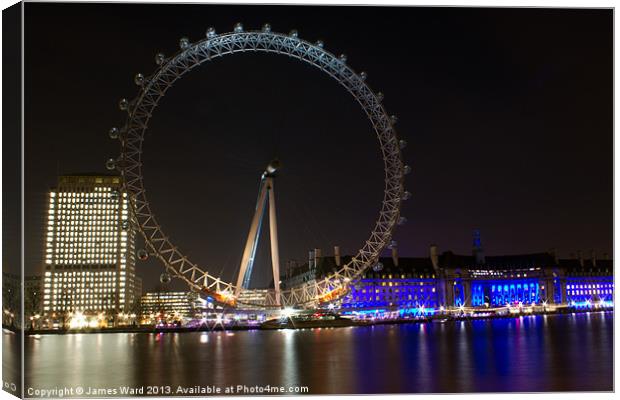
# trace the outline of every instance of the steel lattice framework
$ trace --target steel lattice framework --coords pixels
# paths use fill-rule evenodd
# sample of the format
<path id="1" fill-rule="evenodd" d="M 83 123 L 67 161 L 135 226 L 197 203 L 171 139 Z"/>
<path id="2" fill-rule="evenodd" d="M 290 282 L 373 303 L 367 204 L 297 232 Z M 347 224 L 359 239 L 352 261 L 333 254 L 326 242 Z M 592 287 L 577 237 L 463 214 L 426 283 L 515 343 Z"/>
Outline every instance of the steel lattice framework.
<path id="1" fill-rule="evenodd" d="M 337 57 L 324 49 L 322 42 L 310 43 L 299 38 L 296 31 L 286 34 L 272 32 L 270 26 L 266 25 L 259 31 L 244 31 L 242 24 L 236 24 L 233 32 L 218 35 L 213 28 L 209 28 L 205 39 L 192 44 L 185 37 L 180 40 L 180 50 L 172 57 L 166 58 L 160 53 L 155 58 L 159 67 L 151 76 L 135 75 L 135 82 L 139 88 L 137 96 L 131 101 L 122 99 L 118 106 L 128 114 L 125 126 L 119 130 L 115 128 L 110 129 L 110 137 L 120 139 L 121 150 L 119 158 L 108 160 L 107 168 L 119 170 L 123 178 L 124 189 L 129 195 L 132 213 L 137 227 L 143 236 L 149 253 L 161 261 L 169 273 L 182 280 L 192 289 L 213 295 L 219 300 L 232 305 L 236 304 L 233 284 L 214 276 L 188 259 L 164 233 L 149 205 L 143 181 L 142 147 L 149 121 L 159 102 L 176 81 L 196 67 L 215 58 L 241 52 L 262 52 L 286 55 L 315 66 L 336 80 L 350 92 L 366 113 L 377 135 L 384 163 L 385 181 L 384 197 L 378 219 L 368 239 L 351 261 L 332 274 L 317 281 L 283 291 L 281 295 L 281 304 L 275 304 L 274 295 L 268 295 L 264 306 L 314 305 L 320 302 L 337 299 L 348 291 L 349 282 L 359 277 L 364 270 L 376 264 L 382 250 L 390 243 L 395 226 L 405 221 L 400 215 L 401 202 L 411 195 L 403 189 L 403 176 L 411 170 L 403 164 L 400 151 L 407 143 L 399 139 L 394 128 L 396 118 L 387 114 L 381 102 L 383 95 L 372 91 L 365 82 L 366 74 L 362 72 L 358 74 L 346 64 L 346 56 Z M 147 255 L 143 252 L 141 259 Z"/>

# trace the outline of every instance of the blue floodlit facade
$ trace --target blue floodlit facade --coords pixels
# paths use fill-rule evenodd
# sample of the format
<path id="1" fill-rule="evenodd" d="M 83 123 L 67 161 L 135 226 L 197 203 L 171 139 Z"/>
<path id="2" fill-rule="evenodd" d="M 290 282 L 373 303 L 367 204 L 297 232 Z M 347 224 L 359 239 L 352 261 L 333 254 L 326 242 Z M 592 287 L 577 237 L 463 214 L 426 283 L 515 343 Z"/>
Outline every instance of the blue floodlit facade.
<path id="1" fill-rule="evenodd" d="M 592 280 L 594 279 L 572 278 L 568 279 L 566 287 L 567 297 L 567 302 L 570 303 L 574 302 L 579 303 L 584 303 L 588 301 L 594 302 L 599 301 L 613 301 L 613 292 L 614 288 L 613 277 L 601 277 L 600 279 Z"/>
<path id="2" fill-rule="evenodd" d="M 519 279 L 511 280 L 492 280 L 481 282 L 473 282 L 471 285 L 472 289 L 471 302 L 471 306 L 482 306 L 486 304 L 493 306 L 501 306 L 521 302 L 525 304 L 536 303 L 540 303 L 540 286 L 537 280 L 533 279 Z"/>
<path id="3" fill-rule="evenodd" d="M 377 267 L 364 273 L 362 277 L 351 285 L 350 291 L 340 302 L 340 309 L 372 312 L 397 310 L 402 314 L 431 314 L 439 310 L 463 307 L 478 307 L 482 308 L 525 305 L 561 304 L 577 307 L 587 307 L 594 304 L 609 307 L 613 306 L 613 261 L 608 259 L 597 259 L 593 254 L 588 260 L 580 256 L 570 259 L 558 259 L 553 252 L 505 256 L 484 256 L 479 239 L 474 244 L 472 256 L 458 255 L 450 252 L 438 253 L 436 246 L 431 246 L 429 257 L 399 257 L 396 250 L 392 250 L 392 257 L 380 258 Z M 303 272 L 305 281 L 337 269 L 334 258 L 326 256 L 313 260 L 314 269 L 308 269 Z"/>
<path id="4" fill-rule="evenodd" d="M 413 308 L 425 307 L 436 308 L 440 306 L 436 292 L 436 282 L 434 278 L 414 278 L 405 274 L 398 275 L 387 274 L 385 278 L 376 278 L 372 276 L 367 276 L 360 280 L 351 288 L 351 292 L 346 298 L 342 306 L 346 308 L 386 307 Z"/>

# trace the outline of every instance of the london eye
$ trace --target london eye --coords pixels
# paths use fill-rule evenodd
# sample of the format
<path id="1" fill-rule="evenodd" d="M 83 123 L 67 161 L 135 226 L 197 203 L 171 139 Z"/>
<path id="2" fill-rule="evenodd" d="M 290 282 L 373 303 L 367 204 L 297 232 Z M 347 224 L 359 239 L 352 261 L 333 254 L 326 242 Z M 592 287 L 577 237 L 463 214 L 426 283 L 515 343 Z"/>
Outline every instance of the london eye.
<path id="1" fill-rule="evenodd" d="M 212 28 L 207 29 L 205 38 L 193 43 L 187 38 L 180 38 L 178 51 L 170 57 L 158 52 L 155 57 L 157 69 L 150 75 L 138 73 L 133 79 L 139 90 L 133 99 L 120 99 L 119 108 L 126 113 L 125 126 L 110 128 L 109 137 L 120 141 L 120 156 L 107 160 L 106 167 L 111 170 L 118 170 L 123 179 L 123 190 L 128 195 L 133 223 L 144 238 L 145 248 L 138 251 L 138 258 L 144 260 L 151 256 L 159 260 L 166 270 L 161 279 L 169 280 L 170 276 L 180 279 L 193 290 L 214 297 L 216 301 L 233 306 L 241 305 L 239 298 L 245 276 L 243 264 L 237 282 L 229 282 L 209 271 L 214 271 L 190 260 L 164 232 L 153 211 L 147 197 L 143 177 L 143 145 L 150 120 L 160 101 L 171 87 L 188 72 L 216 58 L 243 52 L 259 52 L 286 56 L 314 66 L 334 79 L 350 93 L 366 114 L 376 135 L 383 163 L 384 191 L 380 212 L 368 237 L 354 256 L 337 270 L 320 279 L 280 291 L 274 262 L 274 279 L 277 287 L 268 293 L 262 307 L 311 306 L 336 300 L 347 293 L 349 286 L 367 269 L 376 267 L 381 253 L 392 241 L 395 228 L 407 220 L 400 213 L 402 203 L 412 195 L 404 189 L 404 177 L 412 169 L 402 161 L 401 149 L 408 144 L 396 134 L 396 117 L 387 113 L 382 103 L 383 94 L 372 90 L 366 82 L 367 73 L 354 71 L 348 64 L 344 54 L 338 56 L 327 51 L 321 41 L 311 43 L 300 38 L 295 30 L 286 34 L 273 32 L 267 23 L 259 30 L 247 30 L 238 22 L 232 32 L 219 34 Z"/>

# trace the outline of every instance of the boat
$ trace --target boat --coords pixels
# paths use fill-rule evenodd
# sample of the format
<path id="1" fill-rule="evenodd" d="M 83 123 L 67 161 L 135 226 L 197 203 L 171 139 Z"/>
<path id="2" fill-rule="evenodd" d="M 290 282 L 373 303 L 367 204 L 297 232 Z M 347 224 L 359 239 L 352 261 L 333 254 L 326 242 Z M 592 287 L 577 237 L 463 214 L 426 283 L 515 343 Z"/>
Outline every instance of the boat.
<path id="1" fill-rule="evenodd" d="M 331 328 L 338 327 L 361 326 L 369 325 L 367 322 L 354 320 L 334 314 L 326 314 L 317 313 L 310 315 L 303 315 L 284 317 L 268 320 L 260 325 L 260 329 L 292 329 L 315 328 Z"/>

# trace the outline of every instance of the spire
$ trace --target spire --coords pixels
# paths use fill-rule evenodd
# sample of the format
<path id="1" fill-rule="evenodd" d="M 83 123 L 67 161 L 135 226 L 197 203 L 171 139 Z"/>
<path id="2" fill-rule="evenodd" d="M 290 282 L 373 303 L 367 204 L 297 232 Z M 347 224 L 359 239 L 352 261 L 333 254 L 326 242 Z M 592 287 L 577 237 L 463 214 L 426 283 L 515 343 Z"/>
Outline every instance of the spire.
<path id="1" fill-rule="evenodd" d="M 473 235 L 473 248 L 476 249 L 480 249 L 482 248 L 481 244 L 481 240 L 480 231 L 478 230 L 474 230 Z"/>
<path id="2" fill-rule="evenodd" d="M 476 264 L 483 264 L 485 263 L 485 259 L 483 250 L 481 242 L 481 238 L 480 231 L 478 230 L 474 230 L 473 235 L 473 245 L 472 252 L 475 257 Z"/>

